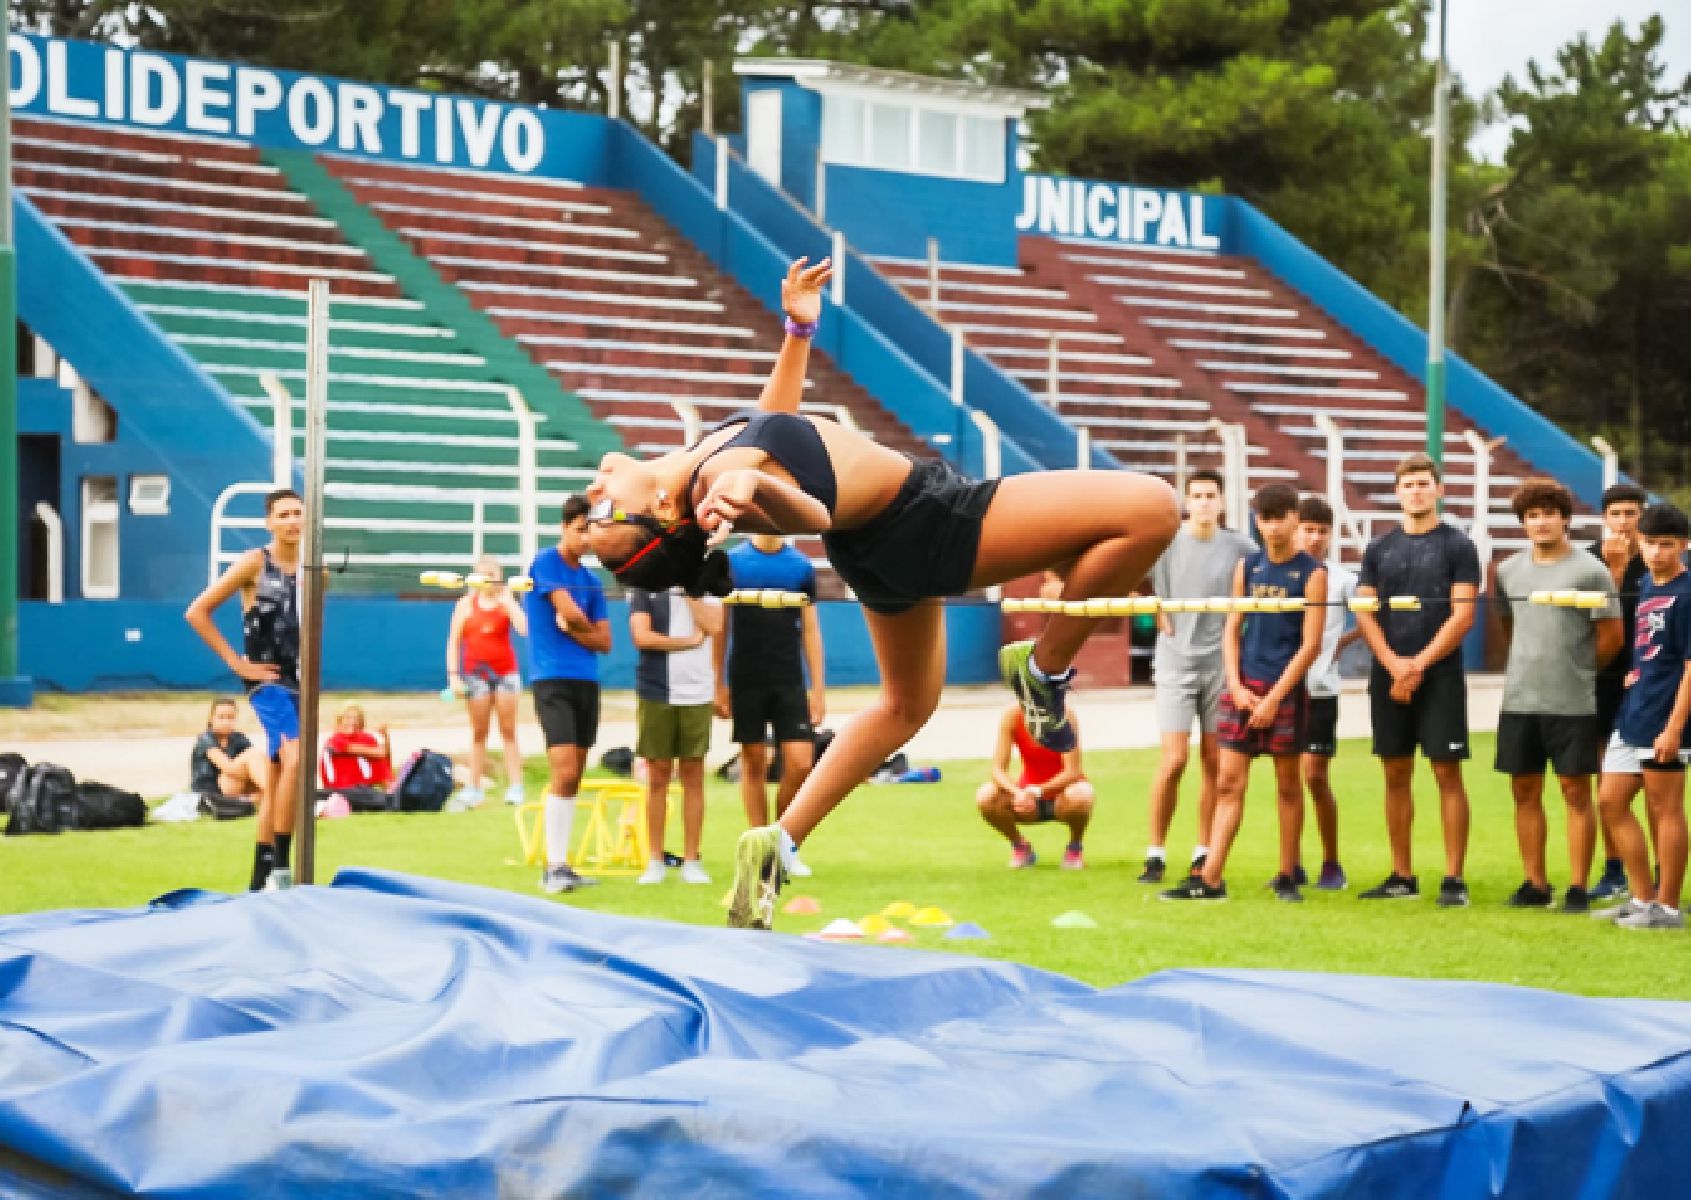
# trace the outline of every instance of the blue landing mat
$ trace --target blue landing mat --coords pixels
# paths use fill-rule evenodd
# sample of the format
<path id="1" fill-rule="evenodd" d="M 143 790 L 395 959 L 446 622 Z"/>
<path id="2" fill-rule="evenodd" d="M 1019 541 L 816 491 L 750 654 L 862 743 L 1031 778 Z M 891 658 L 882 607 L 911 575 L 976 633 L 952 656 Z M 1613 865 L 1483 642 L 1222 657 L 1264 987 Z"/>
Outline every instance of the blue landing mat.
<path id="1" fill-rule="evenodd" d="M 1103 992 L 1053 974 L 966 957 L 630 920 L 479 888 L 352 870 L 329 886 L 247 897 L 178 893 L 141 910 L 56 912 L 0 919 L 0 1195 L 221 1197 L 839 1196 L 1631 1196 L 1683 1195 L 1691 1104 L 1691 1004 L 1590 1000 L 1500 986 L 1263 972 L 1173 971 Z"/>

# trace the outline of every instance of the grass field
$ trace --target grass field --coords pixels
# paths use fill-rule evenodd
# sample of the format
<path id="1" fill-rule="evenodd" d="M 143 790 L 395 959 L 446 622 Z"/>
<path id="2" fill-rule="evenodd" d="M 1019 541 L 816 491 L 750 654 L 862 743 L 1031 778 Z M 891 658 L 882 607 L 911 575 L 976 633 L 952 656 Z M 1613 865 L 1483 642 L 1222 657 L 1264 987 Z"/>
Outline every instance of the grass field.
<path id="1" fill-rule="evenodd" d="M 1520 880 L 1507 787 L 1490 769 L 1491 738 L 1481 736 L 1468 774 L 1475 816 L 1468 876 L 1475 904 L 1469 910 L 1438 910 L 1431 900 L 1442 860 L 1430 779 L 1422 773 L 1416 841 L 1424 898 L 1413 902 L 1359 903 L 1354 890 L 1377 882 L 1388 868 L 1377 768 L 1361 742 L 1344 745 L 1334 773 L 1342 811 L 1341 841 L 1353 891 L 1336 895 L 1309 890 L 1303 906 L 1278 904 L 1263 885 L 1273 872 L 1274 816 L 1267 764 L 1260 764 L 1228 880 L 1233 899 L 1219 905 L 1173 905 L 1134 881 L 1143 851 L 1146 789 L 1155 758 L 1152 751 L 1097 753 L 1087 760 L 1100 797 L 1085 873 L 1058 871 L 1062 834 L 1056 826 L 1033 832 L 1042 861 L 1032 872 L 1006 871 L 1007 846 L 978 819 L 971 801 L 983 764 L 948 763 L 940 784 L 866 786 L 847 800 L 805 849 L 817 876 L 787 889 L 819 900 L 820 916 L 778 918 L 780 931 L 808 933 L 836 916 L 858 918 L 898 899 L 937 907 L 989 930 L 991 941 L 947 942 L 938 931 L 916 931 L 916 945 L 1017 960 L 1107 986 L 1178 966 L 1250 967 L 1489 980 L 1598 995 L 1691 998 L 1691 945 L 1681 933 L 1629 933 L 1583 918 L 1505 909 L 1502 902 Z M 0 912 L 69 907 L 132 906 L 179 887 L 233 890 L 244 884 L 251 858 L 251 821 L 0 840 Z M 365 816 L 319 825 L 319 879 L 346 864 L 390 869 L 535 894 L 536 872 L 520 865 L 510 809 L 493 804 L 469 814 Z M 736 787 L 712 783 L 704 861 L 716 882 L 691 888 L 675 877 L 655 889 L 617 878 L 558 902 L 614 913 L 710 925 L 721 924 L 732 842 L 744 824 Z M 1191 843 L 1194 795 L 1189 782 L 1169 850 L 1180 863 Z M 1567 879 L 1558 801 L 1551 800 L 1551 878 L 1558 885 Z M 1055 930 L 1051 918 L 1077 908 L 1098 922 L 1095 930 Z M 1312 824 L 1306 832 L 1309 859 L 1319 857 Z M 539 793 L 538 762 L 530 762 L 531 794 Z"/>

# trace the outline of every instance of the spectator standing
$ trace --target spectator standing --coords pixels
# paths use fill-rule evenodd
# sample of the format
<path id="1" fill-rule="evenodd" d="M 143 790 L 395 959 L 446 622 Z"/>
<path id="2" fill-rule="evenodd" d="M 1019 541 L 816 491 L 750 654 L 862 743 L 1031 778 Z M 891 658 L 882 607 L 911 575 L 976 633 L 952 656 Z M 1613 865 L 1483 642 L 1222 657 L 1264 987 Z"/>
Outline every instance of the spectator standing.
<path id="1" fill-rule="evenodd" d="M 1189 758 L 1193 724 L 1199 727 L 1200 784 L 1197 838 L 1192 857 L 1192 870 L 1201 870 L 1207 850 L 1206 841 L 1215 806 L 1218 759 L 1216 724 L 1219 700 L 1226 681 L 1221 647 L 1225 615 L 1209 613 L 1161 613 L 1153 664 L 1156 712 L 1161 738 L 1161 755 L 1150 794 L 1149 843 L 1139 883 L 1162 883 L 1166 870 L 1166 838 L 1177 805 L 1180 783 Z M 1184 524 L 1150 573 L 1151 588 L 1158 597 L 1183 599 L 1227 595 L 1237 564 L 1256 549 L 1251 539 L 1222 527 L 1223 485 L 1219 473 L 1206 469 L 1193 472 L 1186 483 Z"/>
<path id="2" fill-rule="evenodd" d="M 1019 704 L 1011 703 L 1001 714 L 990 779 L 981 785 L 976 794 L 977 806 L 985 822 L 1011 842 L 1010 869 L 1033 868 L 1038 858 L 1030 843 L 1022 836 L 1018 826 L 1057 821 L 1068 827 L 1068 838 L 1061 864 L 1066 871 L 1084 868 L 1084 836 L 1094 808 L 1095 791 L 1083 772 L 1077 723 L 1075 748 L 1062 753 L 1042 747 L 1028 732 Z M 1012 774 L 1013 756 L 1021 759 L 1020 776 Z M 1071 712 L 1070 721 L 1079 721 Z"/>
<path id="3" fill-rule="evenodd" d="M 1416 748 L 1428 759 L 1439 791 L 1446 862 L 1437 902 L 1442 907 L 1465 907 L 1470 900 L 1464 877 L 1470 815 L 1461 764 L 1470 754 L 1462 641 L 1473 625 L 1482 569 L 1472 540 L 1439 517 L 1443 488 L 1438 466 L 1425 454 L 1412 454 L 1399 462 L 1395 474 L 1401 525 L 1367 546 L 1359 578 L 1358 597 L 1381 597 L 1379 613 L 1358 613 L 1358 624 L 1375 657 L 1369 682 L 1374 754 L 1381 759 L 1385 782 L 1385 804 L 1392 870 L 1381 884 L 1360 894 L 1367 900 L 1416 898 L 1421 893 L 1412 866 L 1413 770 Z M 1387 601 L 1396 595 L 1418 598 L 1415 608 L 1393 609 Z"/>
<path id="4" fill-rule="evenodd" d="M 1557 775 L 1566 809 L 1570 875 L 1561 910 L 1570 914 L 1590 911 L 1587 884 L 1596 839 L 1591 780 L 1600 767 L 1596 682 L 1599 666 L 1613 659 L 1625 637 L 1612 578 L 1602 562 L 1572 544 L 1567 534 L 1574 507 L 1571 492 L 1553 480 L 1537 478 L 1524 481 L 1511 502 L 1531 545 L 1506 559 L 1496 572 L 1502 609 L 1511 631 L 1505 687 L 1496 740 L 1495 769 L 1510 776 L 1517 838 L 1526 879 L 1507 902 L 1513 907 L 1549 907 L 1554 898 L 1547 876 L 1543 794 L 1547 761 Z M 1586 610 L 1530 603 L 1534 592 L 1570 590 L 1608 593 L 1604 607 Z"/>
<path id="5" fill-rule="evenodd" d="M 511 633 L 527 637 L 526 614 L 504 583 L 501 563 L 492 555 L 485 555 L 476 563 L 476 573 L 483 582 L 470 588 L 454 607 L 448 637 L 446 655 L 450 690 L 464 697 L 472 728 L 469 782 L 458 798 L 458 806 L 470 810 L 482 804 L 489 729 L 495 714 L 498 720 L 507 782 L 505 801 L 519 806 L 524 800 L 523 769 L 517 734 L 518 703 L 523 686 Z"/>
<path id="6" fill-rule="evenodd" d="M 712 640 L 716 716 L 732 719 L 732 738 L 740 748 L 740 789 L 750 829 L 769 824 L 767 784 L 770 761 L 768 742 L 773 741 L 780 756 L 780 776 L 775 803 L 775 820 L 781 816 L 814 764 L 815 731 L 825 716 L 826 699 L 823 644 L 815 602 L 817 594 L 816 572 L 810 561 L 778 535 L 756 535 L 728 552 L 729 567 L 736 590 L 769 589 L 805 595 L 811 603 L 803 607 L 767 609 L 748 605 L 733 606 L 726 619 L 726 636 Z M 795 856 L 787 864 L 790 875 L 810 876 L 810 868 Z"/>
<path id="7" fill-rule="evenodd" d="M 1349 885 L 1338 854 L 1338 808 L 1330 780 L 1330 764 L 1336 756 L 1339 700 L 1342 684 L 1340 659 L 1345 650 L 1363 636 L 1347 606 L 1357 589 L 1357 576 L 1333 555 L 1334 511 L 1325 499 L 1314 494 L 1305 496 L 1299 503 L 1299 548 L 1327 566 L 1327 601 L 1320 650 L 1305 679 L 1309 698 L 1302 757 L 1303 778 L 1316 819 L 1322 850 L 1322 864 L 1314 887 L 1321 890 L 1342 890 Z M 1294 874 L 1301 880 L 1301 865 Z"/>
<path id="8" fill-rule="evenodd" d="M 1648 499 L 1643 489 L 1632 483 L 1620 482 L 1608 487 L 1601 496 L 1603 532 L 1589 547 L 1608 569 L 1622 609 L 1623 636 L 1621 650 L 1600 671 L 1596 680 L 1600 756 L 1612 737 L 1625 691 L 1625 681 L 1632 664 L 1632 641 L 1639 593 L 1649 573 L 1642 557 L 1637 525 Z M 1626 871 L 1612 842 L 1606 825 L 1599 821 L 1605 861 L 1603 872 L 1590 894 L 1592 899 L 1602 899 L 1626 893 Z"/>
<path id="9" fill-rule="evenodd" d="M 1679 906 L 1687 858 L 1683 737 L 1691 704 L 1691 576 L 1684 564 L 1691 526 L 1684 512 L 1669 504 L 1657 504 L 1644 511 L 1637 526 L 1648 571 L 1637 606 L 1632 668 L 1615 732 L 1604 756 L 1600 786 L 1601 815 L 1626 866 L 1631 897 L 1627 903 L 1594 913 L 1629 929 L 1683 929 L 1685 920 Z M 1651 873 L 1651 846 L 1630 807 L 1641 787 L 1649 810 L 1659 885 Z"/>
<path id="10" fill-rule="evenodd" d="M 299 494 L 284 487 L 265 496 L 265 526 L 272 539 L 267 545 L 247 550 L 189 605 L 184 617 L 199 636 L 247 686 L 249 702 L 264 731 L 270 768 L 259 810 L 250 890 L 264 889 L 275 869 L 288 867 L 298 807 L 296 793 L 299 765 L 299 632 L 298 571 L 304 512 Z M 243 653 L 238 656 L 213 621 L 214 612 L 238 593 L 241 597 Z"/>
<path id="11" fill-rule="evenodd" d="M 1226 900 L 1225 865 L 1239 829 L 1251 765 L 1256 757 L 1268 754 L 1273 760 L 1278 801 L 1280 864 L 1271 886 L 1278 900 L 1302 902 L 1297 875 L 1304 806 L 1300 765 L 1307 705 L 1303 676 L 1320 651 L 1327 593 L 1326 570 L 1320 561 L 1298 548 L 1298 493 L 1289 483 L 1271 483 L 1258 491 L 1254 503 L 1256 526 L 1264 547 L 1237 564 L 1229 595 L 1260 601 L 1301 600 L 1298 611 L 1227 613 L 1222 651 L 1228 687 L 1219 701 L 1218 736 L 1220 751 L 1218 796 L 1206 863 L 1183 883 L 1162 893 L 1167 900 Z"/>
<path id="12" fill-rule="evenodd" d="M 525 599 L 535 706 L 547 745 L 549 783 L 543 800 L 547 865 L 540 884 L 547 893 L 569 892 L 597 881 L 578 875 L 568 864 L 569 845 L 578 788 L 589 751 L 596 740 L 600 714 L 599 655 L 610 652 L 612 640 L 604 591 L 596 575 L 581 563 L 587 548 L 587 500 L 581 496 L 570 496 L 562 505 L 559 542 L 538 552 L 529 570 L 534 585 Z"/>
<path id="13" fill-rule="evenodd" d="M 191 791 L 203 795 L 220 795 L 261 803 L 269 772 L 269 761 L 236 726 L 239 707 L 234 699 L 224 697 L 212 701 L 207 728 L 196 740 L 191 752 Z"/>
<path id="14" fill-rule="evenodd" d="M 637 730 L 636 754 L 646 762 L 646 813 L 650 861 L 636 883 L 646 885 L 661 884 L 668 874 L 664 856 L 668 789 L 671 779 L 679 776 L 683 797 L 684 852 L 680 875 L 686 884 L 708 884 L 711 880 L 699 861 L 705 801 L 704 762 L 710 741 L 715 676 L 710 640 L 722 632 L 722 606 L 718 600 L 691 598 L 680 587 L 658 592 L 629 589 L 630 633 L 639 654 L 636 672 Z"/>

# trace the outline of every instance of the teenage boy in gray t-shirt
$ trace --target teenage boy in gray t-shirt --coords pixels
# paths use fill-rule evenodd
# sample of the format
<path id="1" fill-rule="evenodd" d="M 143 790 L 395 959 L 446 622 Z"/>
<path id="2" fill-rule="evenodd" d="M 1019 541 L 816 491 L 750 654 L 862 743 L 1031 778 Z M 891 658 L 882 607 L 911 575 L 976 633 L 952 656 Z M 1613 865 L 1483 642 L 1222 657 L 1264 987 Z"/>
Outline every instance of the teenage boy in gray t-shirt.
<path id="1" fill-rule="evenodd" d="M 1598 670 L 1621 648 L 1625 635 L 1611 575 L 1600 560 L 1573 545 L 1567 536 L 1574 503 L 1568 489 L 1551 479 L 1535 478 L 1524 481 L 1511 502 L 1531 545 L 1500 564 L 1497 575 L 1505 618 L 1513 628 L 1496 743 L 1496 770 L 1511 777 L 1517 838 L 1526 878 L 1507 903 L 1514 907 L 1549 907 L 1553 898 L 1546 871 L 1546 825 L 1542 801 L 1546 762 L 1556 771 L 1567 810 L 1570 876 L 1561 907 L 1567 913 L 1589 912 L 1587 885 L 1596 836 L 1591 779 L 1599 768 L 1596 680 Z M 1607 599 L 1600 609 L 1531 603 L 1533 592 L 1601 592 Z"/>
<path id="2" fill-rule="evenodd" d="M 1156 712 L 1161 736 L 1161 758 L 1151 789 L 1147 856 L 1140 883 L 1162 883 L 1166 868 L 1165 842 L 1176 806 L 1180 782 L 1187 762 L 1193 723 L 1199 723 L 1201 776 L 1197 836 L 1191 869 L 1201 870 L 1206 859 L 1208 831 L 1215 804 L 1219 753 L 1216 735 L 1217 705 L 1226 680 L 1221 650 L 1225 613 L 1166 613 L 1159 615 L 1159 632 L 1153 664 Z M 1252 540 L 1220 526 L 1223 498 L 1221 476 L 1206 468 L 1192 473 L 1186 484 L 1186 518 L 1178 534 L 1151 571 L 1150 582 L 1155 595 L 1168 600 L 1230 596 L 1235 566 L 1257 548 Z"/>

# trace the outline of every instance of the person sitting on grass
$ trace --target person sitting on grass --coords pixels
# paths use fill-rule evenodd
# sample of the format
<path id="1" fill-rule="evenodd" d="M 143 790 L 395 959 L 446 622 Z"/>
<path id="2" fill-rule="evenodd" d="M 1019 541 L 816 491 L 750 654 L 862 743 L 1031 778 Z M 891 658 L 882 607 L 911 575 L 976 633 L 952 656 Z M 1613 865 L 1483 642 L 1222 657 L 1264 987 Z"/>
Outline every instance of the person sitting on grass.
<path id="1" fill-rule="evenodd" d="M 1596 684 L 1599 668 L 1621 648 L 1625 635 L 1610 573 L 1600 561 L 1568 540 L 1574 498 L 1565 486 L 1547 478 L 1529 478 L 1518 489 L 1511 504 L 1531 545 L 1502 562 L 1496 573 L 1504 618 L 1512 630 L 1495 752 L 1495 769 L 1510 777 L 1518 845 L 1526 878 L 1507 902 L 1511 907 L 1548 908 L 1554 900 L 1545 865 L 1547 836 L 1543 797 L 1547 762 L 1556 771 L 1566 809 L 1570 875 L 1561 908 L 1564 913 L 1589 912 L 1588 883 L 1597 836 L 1592 805 L 1592 778 L 1600 764 Z M 1533 592 L 1580 591 L 1605 593 L 1607 604 L 1590 610 L 1531 603 Z"/>
<path id="2" fill-rule="evenodd" d="M 619 453 L 606 455 L 587 493 L 594 503 L 588 519 L 593 550 L 624 586 L 657 590 L 678 584 L 697 594 L 730 587 L 726 558 L 712 550 L 734 532 L 821 535 L 832 566 L 861 602 L 882 681 L 880 695 L 846 721 L 777 824 L 747 831 L 739 840 L 728 924 L 768 929 L 787 860 L 840 801 L 924 726 L 939 702 L 945 679 L 944 605 L 939 600 L 1067 564 L 1064 600 L 1131 595 L 1173 536 L 1179 520 L 1174 494 L 1164 481 L 1128 471 L 1039 471 L 984 481 L 967 479 L 941 459 L 915 460 L 831 419 L 799 414 L 810 348 L 832 267 L 794 262 L 781 288 L 788 332 L 755 412 L 738 414 L 691 446 L 644 462 Z M 1034 740 L 1060 753 L 1076 744 L 1065 706 L 1074 658 L 1098 622 L 1081 612 L 1050 617 L 1036 641 L 1012 644 L 1000 650 L 1000 672 L 1017 695 Z"/>
<path id="3" fill-rule="evenodd" d="M 1081 870 L 1084 866 L 1083 840 L 1094 807 L 1095 793 L 1082 768 L 1077 719 L 1071 712 L 1069 719 L 1075 726 L 1076 744 L 1063 754 L 1046 748 L 1029 735 L 1019 704 L 1007 704 L 1001 716 L 989 781 L 982 784 L 975 797 L 982 818 L 1010 842 L 1012 850 L 1009 867 L 1018 870 L 1035 866 L 1038 856 L 1019 831 L 1018 826 L 1059 820 L 1070 832 L 1062 860 L 1063 870 Z M 1011 774 L 1013 754 L 1021 758 L 1020 778 Z"/>
<path id="4" fill-rule="evenodd" d="M 1229 612 L 1221 645 L 1228 686 L 1221 695 L 1217 729 L 1220 752 L 1217 805 L 1211 831 L 1209 854 L 1201 870 L 1161 895 L 1168 900 L 1226 900 L 1225 865 L 1242 820 L 1243 805 L 1253 758 L 1265 754 L 1273 757 L 1279 813 L 1279 871 L 1270 883 L 1278 900 L 1302 902 L 1297 872 L 1304 812 L 1301 758 L 1308 701 L 1303 678 L 1320 651 L 1325 621 L 1327 570 L 1321 562 L 1298 548 L 1298 492 L 1288 483 L 1272 483 L 1259 490 L 1254 500 L 1256 523 L 1264 547 L 1236 566 L 1231 595 L 1261 601 L 1302 600 L 1301 611 Z"/>
<path id="5" fill-rule="evenodd" d="M 326 739 L 319 761 L 319 783 L 322 791 L 342 794 L 379 792 L 384 794 L 393 781 L 390 744 L 386 725 L 373 732 L 367 730 L 365 713 L 357 703 L 347 703 L 338 714 L 334 733 Z"/>
<path id="6" fill-rule="evenodd" d="M 238 706 L 234 699 L 222 697 L 212 701 L 206 730 L 196 739 L 191 754 L 191 791 L 203 796 L 218 796 L 247 800 L 256 806 L 262 802 L 270 777 L 270 763 L 242 732 L 236 729 Z"/>
<path id="7" fill-rule="evenodd" d="M 1683 929 L 1685 921 L 1678 904 L 1687 860 L 1683 736 L 1691 706 L 1691 584 L 1683 559 L 1691 536 L 1691 519 L 1670 503 L 1647 508 L 1637 524 L 1647 571 L 1636 610 L 1632 668 L 1622 706 L 1602 766 L 1599 800 L 1602 818 L 1625 864 L 1631 896 L 1626 903 L 1592 913 L 1629 929 Z M 1653 823 L 1660 886 L 1652 877 L 1649 846 L 1631 805 L 1642 786 Z"/>

